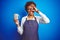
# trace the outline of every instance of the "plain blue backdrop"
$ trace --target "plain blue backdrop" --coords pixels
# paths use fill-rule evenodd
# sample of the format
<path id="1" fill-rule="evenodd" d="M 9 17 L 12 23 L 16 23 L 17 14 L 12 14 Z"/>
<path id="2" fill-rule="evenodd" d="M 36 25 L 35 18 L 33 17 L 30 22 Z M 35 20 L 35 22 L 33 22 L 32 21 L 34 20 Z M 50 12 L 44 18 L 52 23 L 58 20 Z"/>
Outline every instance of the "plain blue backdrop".
<path id="1" fill-rule="evenodd" d="M 0 16 L 0 40 L 21 40 L 21 35 L 18 34 L 16 25 L 15 24 L 13 19 L 14 13 L 16 13 L 20 15 L 19 21 L 20 19 L 20 22 L 22 17 L 27 15 L 26 10 L 25 12 L 24 6 L 27 1 L 32 1 L 30 0 L 0 0 L 0 10 L 1 8 L 0 13 L 1 11 Z M 60 17 L 59 19 L 60 15 L 58 14 L 60 14 L 59 10 L 60 12 L 60 0 L 31 0 L 34 1 L 36 4 L 38 9 L 46 15 L 48 15 L 46 16 L 50 19 L 50 23 L 48 24 L 39 24 L 38 35 L 39 33 L 39 40 L 60 40 L 60 25 L 59 27 Z M 36 16 L 40 16 L 36 13 L 35 14 Z"/>

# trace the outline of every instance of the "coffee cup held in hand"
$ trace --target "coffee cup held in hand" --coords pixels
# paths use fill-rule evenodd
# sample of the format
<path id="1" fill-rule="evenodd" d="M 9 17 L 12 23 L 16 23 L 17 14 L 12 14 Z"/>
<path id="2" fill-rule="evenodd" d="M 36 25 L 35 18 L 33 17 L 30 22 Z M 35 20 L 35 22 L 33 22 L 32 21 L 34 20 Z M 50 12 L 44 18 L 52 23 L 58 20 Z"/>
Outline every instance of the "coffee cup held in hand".
<path id="1" fill-rule="evenodd" d="M 18 14 L 14 14 L 14 19 L 19 19 L 19 15 Z"/>
<path id="2" fill-rule="evenodd" d="M 19 20 L 17 19 L 19 19 L 19 15 L 18 14 L 14 14 L 14 22 L 18 25 L 19 24 Z"/>

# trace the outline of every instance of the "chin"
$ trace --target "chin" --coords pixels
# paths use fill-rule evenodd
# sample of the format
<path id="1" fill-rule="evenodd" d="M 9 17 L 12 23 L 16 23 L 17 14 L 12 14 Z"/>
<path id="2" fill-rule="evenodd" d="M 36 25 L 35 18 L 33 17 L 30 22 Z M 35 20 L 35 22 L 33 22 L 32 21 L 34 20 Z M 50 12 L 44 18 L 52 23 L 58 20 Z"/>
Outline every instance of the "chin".
<path id="1" fill-rule="evenodd" d="M 34 12 L 30 12 L 29 15 L 33 16 L 34 14 Z"/>
<path id="2" fill-rule="evenodd" d="M 31 16 L 35 15 L 33 14 L 35 13 L 30 13 Z"/>
<path id="3" fill-rule="evenodd" d="M 35 15 L 33 13 L 29 13 L 30 16 Z"/>

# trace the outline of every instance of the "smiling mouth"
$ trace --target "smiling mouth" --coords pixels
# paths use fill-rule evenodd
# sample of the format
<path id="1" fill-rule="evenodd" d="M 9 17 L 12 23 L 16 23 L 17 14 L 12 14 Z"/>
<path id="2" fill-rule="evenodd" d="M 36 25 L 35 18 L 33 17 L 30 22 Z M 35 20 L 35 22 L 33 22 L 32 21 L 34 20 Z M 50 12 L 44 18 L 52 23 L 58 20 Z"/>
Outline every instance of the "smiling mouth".
<path id="1" fill-rule="evenodd" d="M 30 11 L 33 13 L 34 13 L 34 11 Z"/>
<path id="2" fill-rule="evenodd" d="M 33 12 L 35 11 L 30 11 Z"/>

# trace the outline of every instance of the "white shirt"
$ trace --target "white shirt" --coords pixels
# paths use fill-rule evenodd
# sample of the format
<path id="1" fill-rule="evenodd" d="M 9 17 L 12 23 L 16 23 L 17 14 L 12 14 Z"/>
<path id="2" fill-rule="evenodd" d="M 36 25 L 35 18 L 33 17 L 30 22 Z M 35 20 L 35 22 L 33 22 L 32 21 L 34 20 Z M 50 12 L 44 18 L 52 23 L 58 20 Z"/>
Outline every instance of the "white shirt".
<path id="1" fill-rule="evenodd" d="M 41 23 L 49 23 L 50 21 L 48 17 L 46 15 L 39 11 L 40 16 L 35 16 L 38 23 L 38 24 Z M 27 16 L 26 16 L 22 18 L 21 22 L 21 26 L 18 27 L 18 30 L 17 30 L 20 35 L 24 34 L 23 33 L 23 25 L 26 20 Z M 35 20 L 35 18 L 31 19 L 34 20 Z"/>

